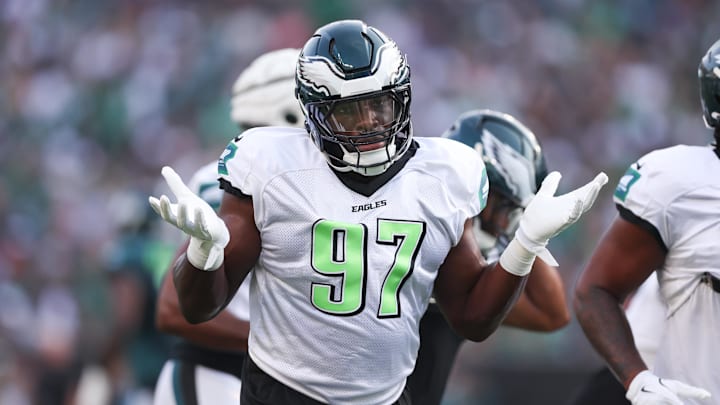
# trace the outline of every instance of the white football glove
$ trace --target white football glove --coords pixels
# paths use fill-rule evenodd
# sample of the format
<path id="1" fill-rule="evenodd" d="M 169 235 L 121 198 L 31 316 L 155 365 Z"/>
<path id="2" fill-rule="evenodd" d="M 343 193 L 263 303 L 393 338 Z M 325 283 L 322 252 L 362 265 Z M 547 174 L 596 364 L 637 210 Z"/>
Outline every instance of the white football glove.
<path id="1" fill-rule="evenodd" d="M 530 201 L 521 218 L 519 226 L 512 241 L 499 260 L 503 267 L 512 274 L 523 276 L 528 274 L 536 255 L 551 266 L 558 266 L 557 262 L 546 248 L 549 240 L 577 221 L 593 204 L 598 195 L 599 191 L 608 180 L 607 174 L 601 172 L 591 181 L 585 185 L 561 196 L 554 196 L 562 175 L 555 170 L 546 177 L 534 198 Z"/>
<path id="2" fill-rule="evenodd" d="M 626 397 L 633 405 L 683 405 L 682 397 L 706 399 L 712 395 L 706 390 L 696 387 L 674 380 L 660 378 L 646 369 L 635 376 L 627 390 Z"/>
<path id="3" fill-rule="evenodd" d="M 209 271 L 218 269 L 224 261 L 224 249 L 230 240 L 229 232 L 225 224 L 217 215 L 210 205 L 190 190 L 184 183 L 178 174 L 170 166 L 164 166 L 162 170 L 162 174 L 171 190 L 177 199 L 177 203 L 171 203 L 167 195 L 162 195 L 159 199 L 152 196 L 149 197 L 149 202 L 155 212 L 161 216 L 165 221 L 171 224 L 190 236 L 190 242 L 186 254 L 188 261 L 196 268 Z"/>

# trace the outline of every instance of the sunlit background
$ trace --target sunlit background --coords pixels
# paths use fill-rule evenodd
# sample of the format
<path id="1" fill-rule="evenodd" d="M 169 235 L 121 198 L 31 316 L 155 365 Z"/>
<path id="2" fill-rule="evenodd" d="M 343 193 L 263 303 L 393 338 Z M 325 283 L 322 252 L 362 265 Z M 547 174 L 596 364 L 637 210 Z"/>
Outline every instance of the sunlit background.
<path id="1" fill-rule="evenodd" d="M 720 2 L 708 0 L 554 1 L 491 0 L 335 1 L 242 0 L 230 1 L 96 0 L 0 0 L 0 404 L 149 404 L 156 377 L 167 355 L 166 337 L 153 332 L 154 292 L 180 235 L 151 215 L 145 198 L 161 189 L 160 167 L 171 164 L 185 179 L 201 165 L 217 157 L 237 130 L 229 117 L 230 88 L 238 73 L 259 54 L 279 47 L 300 47 L 316 27 L 335 19 L 360 17 L 390 35 L 407 55 L 412 69 L 414 129 L 417 136 L 439 136 L 465 109 L 492 108 L 510 112 L 534 130 L 543 145 L 550 169 L 562 171 L 561 191 L 580 185 L 602 169 L 612 178 L 589 214 L 551 243 L 570 298 L 574 284 L 595 243 L 615 215 L 610 193 L 625 168 L 648 150 L 677 143 L 706 144 L 712 135 L 702 124 L 696 70 L 701 55 L 720 35 Z M 567 328 L 548 334 L 502 329 L 483 344 L 466 343 L 461 350 L 446 393 L 445 404 L 562 404 L 587 374 L 601 366 L 574 319 Z"/>

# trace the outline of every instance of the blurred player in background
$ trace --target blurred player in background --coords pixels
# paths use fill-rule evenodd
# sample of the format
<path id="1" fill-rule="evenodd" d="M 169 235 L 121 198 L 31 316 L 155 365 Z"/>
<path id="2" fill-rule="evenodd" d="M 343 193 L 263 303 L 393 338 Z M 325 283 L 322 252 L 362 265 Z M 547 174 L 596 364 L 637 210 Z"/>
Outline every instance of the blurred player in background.
<path id="1" fill-rule="evenodd" d="M 308 131 L 294 128 L 265 127 L 248 130 L 227 146 L 218 168 L 224 193 L 218 216 L 207 203 L 195 195 L 169 166 L 161 171 L 178 201 L 173 203 L 167 196 L 149 197 L 150 204 L 163 219 L 191 237 L 188 247 L 173 269 L 183 315 L 194 324 L 216 317 L 252 269 L 250 292 L 251 323 L 248 352 L 243 371 L 241 404 L 411 404 L 406 379 L 413 370 L 419 344 L 419 323 L 432 294 L 455 329 L 470 340 L 482 341 L 495 331 L 522 291 L 536 256 L 555 262 L 545 247 L 550 239 L 579 219 L 591 206 L 608 177 L 601 173 L 584 187 L 555 197 L 561 174 L 550 173 L 522 216 L 518 230 L 496 263 L 488 266 L 476 245 L 472 222 L 486 204 L 488 187 L 484 164 L 475 151 L 459 142 L 441 138 L 412 138 L 410 68 L 396 44 L 380 31 L 358 20 L 341 20 L 320 27 L 306 43 L 298 59 L 296 94 L 301 101 Z"/>
<path id="2" fill-rule="evenodd" d="M 488 262 L 496 262 L 515 232 L 524 209 L 538 190 L 542 181 L 548 174 L 542 150 L 534 134 L 524 125 L 510 115 L 490 110 L 476 110 L 463 113 L 442 136 L 463 143 L 475 149 L 484 162 L 490 184 L 487 205 L 480 214 L 473 219 L 473 228 L 479 248 Z M 420 346 L 414 372 L 408 380 L 414 405 L 427 405 L 440 404 L 457 352 L 464 339 L 453 330 L 436 304 L 432 301 L 420 322 Z M 503 322 L 504 325 L 537 331 L 551 331 L 559 329 L 569 322 L 569 315 L 563 283 L 558 271 L 540 259 L 536 259 L 525 289 Z"/>
<path id="3" fill-rule="evenodd" d="M 588 339 L 607 363 L 626 390 L 626 397 L 633 404 L 716 404 L 720 398 L 720 353 L 715 349 L 720 339 L 720 200 L 720 80 L 720 40 L 702 57 L 698 71 L 703 117 L 707 126 L 714 131 L 715 144 L 708 146 L 679 145 L 650 152 L 631 165 L 619 183 L 613 195 L 619 214 L 599 243 L 587 267 L 578 282 L 575 294 L 575 307 L 578 318 Z M 665 326 L 652 370 L 645 363 L 636 346 L 622 306 L 625 298 L 656 270 L 661 294 L 667 306 Z"/>
<path id="4" fill-rule="evenodd" d="M 165 365 L 157 383 L 154 400 L 155 405 L 177 404 L 190 405 L 239 404 L 241 385 L 241 372 L 246 353 L 249 330 L 249 278 L 241 286 L 226 308 L 213 320 L 195 325 L 188 323 L 180 312 L 177 295 L 172 279 L 172 270 L 168 269 L 159 295 L 156 319 L 158 330 L 181 337 L 173 346 L 170 359 Z M 231 118 L 243 130 L 258 126 L 281 126 L 302 127 L 304 120 L 298 102 L 294 97 L 295 79 L 295 68 L 299 49 L 283 49 L 269 52 L 257 58 L 240 74 L 233 87 Z M 218 181 L 217 161 L 213 161 L 196 172 L 189 183 L 189 187 L 215 209 L 219 207 L 222 194 Z M 178 255 L 184 253 L 187 245 L 179 249 Z"/>

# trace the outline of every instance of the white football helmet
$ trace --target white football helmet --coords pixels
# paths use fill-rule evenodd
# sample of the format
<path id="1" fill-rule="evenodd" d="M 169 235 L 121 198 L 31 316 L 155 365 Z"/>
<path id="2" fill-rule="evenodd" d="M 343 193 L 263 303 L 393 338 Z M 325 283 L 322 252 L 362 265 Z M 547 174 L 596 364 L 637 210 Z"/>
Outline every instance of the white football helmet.
<path id="1" fill-rule="evenodd" d="M 294 96 L 295 88 L 295 69 L 300 49 L 286 48 L 265 53 L 253 61 L 239 76 L 233 86 L 231 104 L 231 119 L 244 129 L 259 126 L 277 126 L 304 127 L 304 117 L 298 101 Z"/>

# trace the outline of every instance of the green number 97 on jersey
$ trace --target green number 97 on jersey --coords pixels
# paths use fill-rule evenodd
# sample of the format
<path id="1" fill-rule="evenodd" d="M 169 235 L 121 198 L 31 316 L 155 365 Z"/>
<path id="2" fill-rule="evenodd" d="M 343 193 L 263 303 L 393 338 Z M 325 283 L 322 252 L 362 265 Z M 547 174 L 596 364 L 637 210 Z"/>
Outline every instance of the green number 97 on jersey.
<path id="1" fill-rule="evenodd" d="M 347 316 L 359 313 L 364 309 L 366 297 L 367 265 L 368 249 L 372 249 L 374 245 L 368 246 L 368 229 L 366 225 L 321 219 L 313 225 L 312 238 L 312 267 L 315 272 L 330 277 L 342 277 L 339 295 L 334 284 L 312 283 L 311 296 L 312 305 L 317 309 L 330 315 Z M 400 290 L 412 273 L 414 265 L 425 235 L 426 226 L 423 222 L 383 219 L 378 219 L 375 244 L 397 246 L 392 266 L 388 269 L 381 287 L 380 302 L 378 306 L 377 318 L 394 318 L 400 316 Z"/>

